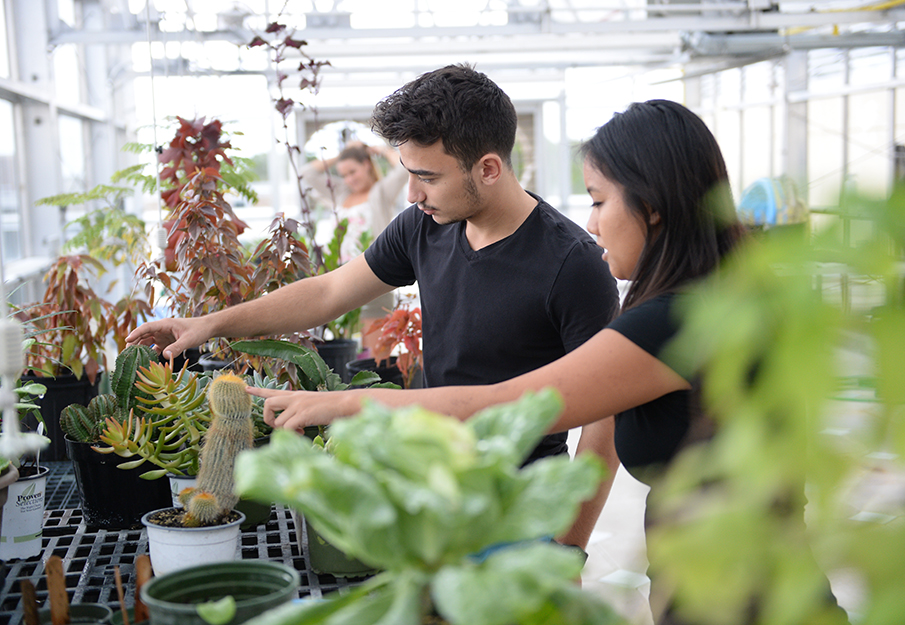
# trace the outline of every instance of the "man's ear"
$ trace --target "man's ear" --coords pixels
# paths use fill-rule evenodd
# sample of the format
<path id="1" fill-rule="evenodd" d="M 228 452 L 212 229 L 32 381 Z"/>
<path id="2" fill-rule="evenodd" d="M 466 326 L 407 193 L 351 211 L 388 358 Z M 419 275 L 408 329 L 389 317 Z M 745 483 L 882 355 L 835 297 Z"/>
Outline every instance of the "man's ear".
<path id="1" fill-rule="evenodd" d="M 491 185 L 501 178 L 505 167 L 500 156 L 494 153 L 488 153 L 479 159 L 474 166 L 473 170 L 477 176 L 484 184 Z"/>

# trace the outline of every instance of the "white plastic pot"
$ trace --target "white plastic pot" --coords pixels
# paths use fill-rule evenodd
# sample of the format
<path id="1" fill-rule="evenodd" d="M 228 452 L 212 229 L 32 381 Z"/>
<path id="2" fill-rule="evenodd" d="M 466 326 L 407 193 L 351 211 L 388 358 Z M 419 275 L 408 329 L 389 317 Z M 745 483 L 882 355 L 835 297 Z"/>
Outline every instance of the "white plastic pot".
<path id="1" fill-rule="evenodd" d="M 177 570 L 198 565 L 237 559 L 239 544 L 240 527 L 245 518 L 244 514 L 237 512 L 240 518 L 227 524 L 210 527 L 189 528 L 185 527 L 169 527 L 158 525 L 149 519 L 157 510 L 144 514 L 141 520 L 147 531 L 149 551 L 152 567 L 155 575 L 161 575 Z"/>
<path id="2" fill-rule="evenodd" d="M 183 507 L 178 498 L 180 492 L 185 488 L 196 487 L 197 483 L 197 475 L 182 475 L 168 474 L 170 489 L 172 500 L 172 505 L 177 508 L 181 508 Z"/>
<path id="3" fill-rule="evenodd" d="M 50 470 L 46 467 L 20 467 L 18 480 L 8 486 L 8 499 L 3 506 L 3 514 L 2 533 L 0 533 L 0 559 L 7 560 L 31 558 L 42 553 L 42 532 L 46 482 L 46 477 Z"/>

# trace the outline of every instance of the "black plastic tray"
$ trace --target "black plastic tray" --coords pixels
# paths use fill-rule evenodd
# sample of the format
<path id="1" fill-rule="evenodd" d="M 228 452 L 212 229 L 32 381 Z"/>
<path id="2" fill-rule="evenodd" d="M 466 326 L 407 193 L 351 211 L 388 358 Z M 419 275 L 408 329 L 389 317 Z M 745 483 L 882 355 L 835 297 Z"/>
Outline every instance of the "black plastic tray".
<path id="1" fill-rule="evenodd" d="M 19 625 L 22 621 L 21 593 L 19 580 L 29 579 L 35 586 L 39 607 L 43 607 L 47 597 L 47 587 L 44 575 L 44 561 L 51 555 L 58 555 L 63 561 L 70 603 L 93 602 L 107 604 L 117 612 L 119 605 L 115 581 L 115 568 L 119 567 L 127 607 L 134 605 L 134 562 L 137 556 L 148 553 L 147 538 L 144 530 L 88 531 L 82 520 L 77 490 L 69 461 L 42 463 L 51 468 L 46 488 L 42 554 L 26 560 L 6 561 L 0 599 L 0 625 Z M 282 562 L 298 570 L 301 578 L 299 598 L 319 598 L 331 592 L 352 586 L 361 581 L 316 574 L 308 569 L 307 544 L 299 545 L 291 512 L 282 506 L 274 506 L 269 521 L 249 531 L 241 532 L 240 550 L 242 559 L 264 559 Z"/>

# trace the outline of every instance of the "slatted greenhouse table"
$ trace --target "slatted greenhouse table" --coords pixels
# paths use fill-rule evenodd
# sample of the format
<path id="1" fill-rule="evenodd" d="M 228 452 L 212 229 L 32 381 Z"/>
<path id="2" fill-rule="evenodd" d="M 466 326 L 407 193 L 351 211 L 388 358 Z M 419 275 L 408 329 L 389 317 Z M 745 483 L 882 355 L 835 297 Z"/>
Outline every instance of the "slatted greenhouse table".
<path id="1" fill-rule="evenodd" d="M 50 555 L 58 555 L 63 561 L 70 603 L 90 602 L 108 604 L 116 612 L 119 606 L 114 571 L 119 566 L 127 607 L 133 606 L 135 582 L 134 561 L 140 555 L 149 553 L 145 529 L 88 531 L 82 519 L 78 494 L 70 461 L 41 463 L 51 469 L 47 479 L 42 547 L 42 553 L 34 558 L 6 561 L 0 593 L 0 625 L 20 625 L 23 621 L 22 597 L 19 580 L 29 579 L 35 587 L 39 606 L 43 608 L 48 596 L 43 564 Z M 293 519 L 288 509 L 274 505 L 268 522 L 240 534 L 241 559 L 264 559 L 284 563 L 300 572 L 299 598 L 319 598 L 329 593 L 350 587 L 360 581 L 316 574 L 308 568 L 308 552 L 306 539 L 299 544 Z"/>

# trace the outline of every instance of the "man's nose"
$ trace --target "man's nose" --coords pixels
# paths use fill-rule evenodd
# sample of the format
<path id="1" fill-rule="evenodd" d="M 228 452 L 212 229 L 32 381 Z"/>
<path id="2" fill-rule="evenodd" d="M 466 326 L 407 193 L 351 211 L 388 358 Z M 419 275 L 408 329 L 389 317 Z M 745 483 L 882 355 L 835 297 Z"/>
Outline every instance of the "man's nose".
<path id="1" fill-rule="evenodd" d="M 418 182 L 415 176 L 411 176 L 409 181 L 407 201 L 412 204 L 416 204 L 424 201 L 425 195 Z"/>

